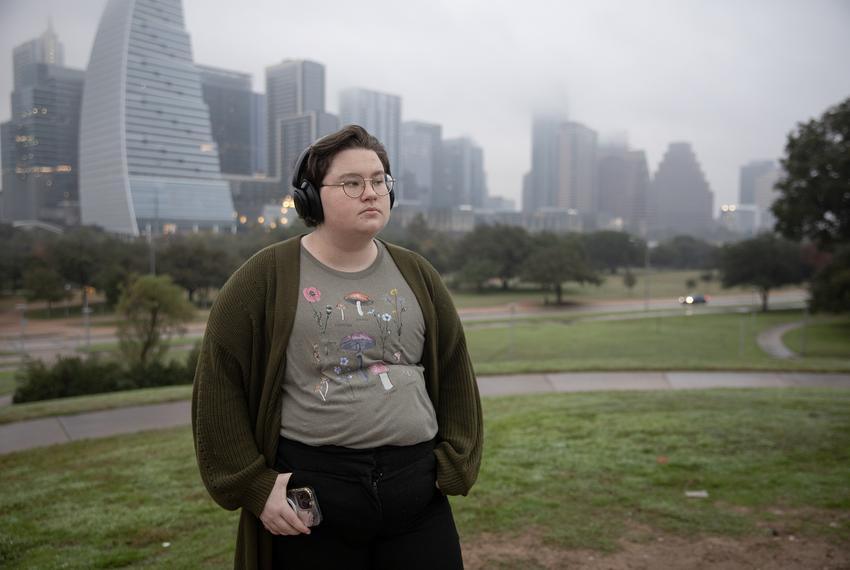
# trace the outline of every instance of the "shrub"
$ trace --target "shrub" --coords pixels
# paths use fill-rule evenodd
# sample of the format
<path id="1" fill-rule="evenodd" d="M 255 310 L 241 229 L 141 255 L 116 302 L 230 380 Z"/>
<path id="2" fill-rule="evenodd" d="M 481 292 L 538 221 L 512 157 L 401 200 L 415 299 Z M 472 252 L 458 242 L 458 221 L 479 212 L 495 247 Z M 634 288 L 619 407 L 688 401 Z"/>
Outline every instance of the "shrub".
<path id="1" fill-rule="evenodd" d="M 13 404 L 51 399 L 152 387 L 166 386 L 192 383 L 201 347 L 196 344 L 183 363 L 175 361 L 165 364 L 156 361 L 145 365 L 137 363 L 126 368 L 116 362 L 99 360 L 95 357 L 84 359 L 77 357 L 60 358 L 54 365 L 50 366 L 39 360 L 29 360 L 18 373 L 17 378 L 18 387 L 13 397 Z"/>
<path id="2" fill-rule="evenodd" d="M 123 389 L 123 374 L 121 368 L 117 363 L 105 361 L 101 362 L 97 358 L 61 357 L 53 366 L 48 366 L 38 360 L 27 361 L 18 374 L 18 386 L 13 397 L 13 403 L 18 403 L 114 391 Z"/>

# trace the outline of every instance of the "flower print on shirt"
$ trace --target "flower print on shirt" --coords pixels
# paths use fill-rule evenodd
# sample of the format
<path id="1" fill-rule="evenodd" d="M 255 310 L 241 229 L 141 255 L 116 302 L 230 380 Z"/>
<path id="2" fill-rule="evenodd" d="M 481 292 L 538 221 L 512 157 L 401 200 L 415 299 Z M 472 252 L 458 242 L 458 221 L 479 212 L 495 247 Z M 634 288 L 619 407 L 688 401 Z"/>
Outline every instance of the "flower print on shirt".
<path id="1" fill-rule="evenodd" d="M 405 298 L 398 295 L 398 288 L 394 288 L 389 291 L 389 295 L 385 298 L 387 302 L 391 304 L 393 308 L 391 313 L 396 319 L 396 327 L 398 336 L 400 337 L 402 333 L 403 322 L 402 315 L 407 309 L 405 305 Z"/>
<path id="2" fill-rule="evenodd" d="M 326 305 L 324 312 L 317 310 L 315 304 L 320 300 L 322 295 L 320 290 L 317 288 L 312 286 L 310 287 L 306 287 L 302 292 L 305 299 L 309 302 L 313 312 L 314 317 L 321 333 L 325 334 L 327 327 L 328 321 L 332 313 L 332 309 L 331 305 Z"/>
<path id="3" fill-rule="evenodd" d="M 378 327 L 382 346 L 382 354 L 381 358 L 384 359 L 384 354 L 386 347 L 386 339 L 389 337 L 392 317 L 389 313 L 385 313 L 371 312 L 375 319 Z"/>

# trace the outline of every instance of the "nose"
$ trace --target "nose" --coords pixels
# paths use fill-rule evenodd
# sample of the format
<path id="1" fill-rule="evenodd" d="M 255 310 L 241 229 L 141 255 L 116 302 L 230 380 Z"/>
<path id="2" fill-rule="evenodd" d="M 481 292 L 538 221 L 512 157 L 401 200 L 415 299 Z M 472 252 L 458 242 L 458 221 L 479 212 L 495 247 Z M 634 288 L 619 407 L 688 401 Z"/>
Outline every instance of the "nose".
<path id="1" fill-rule="evenodd" d="M 360 197 L 366 197 L 367 195 L 366 188 L 370 189 L 370 192 L 367 198 L 370 199 L 378 198 L 379 196 L 374 188 L 374 183 L 372 179 L 364 180 L 364 189 L 363 193 Z"/>

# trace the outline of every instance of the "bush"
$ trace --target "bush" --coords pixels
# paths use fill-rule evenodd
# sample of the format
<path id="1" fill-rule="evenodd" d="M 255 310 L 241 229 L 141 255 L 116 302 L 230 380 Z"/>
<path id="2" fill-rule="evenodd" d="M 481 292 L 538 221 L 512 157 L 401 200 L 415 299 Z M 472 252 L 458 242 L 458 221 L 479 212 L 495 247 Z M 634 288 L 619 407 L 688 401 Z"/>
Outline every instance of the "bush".
<path id="1" fill-rule="evenodd" d="M 101 361 L 94 357 L 84 359 L 77 357 L 61 358 L 51 367 L 38 360 L 28 361 L 17 375 L 18 386 L 13 397 L 13 403 L 19 403 L 135 389 L 192 383 L 200 351 L 200 345 L 195 345 L 184 363 L 173 361 L 167 364 L 155 362 L 146 365 L 138 364 L 125 368 L 118 363 L 110 361 Z"/>
<path id="2" fill-rule="evenodd" d="M 123 389 L 123 373 L 120 366 L 113 362 L 101 362 L 96 358 L 60 357 L 54 366 L 49 367 L 39 360 L 27 361 L 17 376 L 18 386 L 13 397 L 13 403 L 18 403 L 114 391 Z"/>

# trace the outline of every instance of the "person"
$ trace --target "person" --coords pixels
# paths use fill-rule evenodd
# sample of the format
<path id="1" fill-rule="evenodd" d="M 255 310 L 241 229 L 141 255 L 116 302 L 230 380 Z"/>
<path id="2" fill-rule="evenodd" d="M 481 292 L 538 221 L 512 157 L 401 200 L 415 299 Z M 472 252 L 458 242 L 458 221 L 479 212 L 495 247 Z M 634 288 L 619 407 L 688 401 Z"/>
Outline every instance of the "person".
<path id="1" fill-rule="evenodd" d="M 462 568 L 461 550 L 447 495 L 467 495 L 477 477 L 482 454 L 482 414 L 479 393 L 459 317 L 438 272 L 421 256 L 375 237 L 387 224 L 396 196 L 387 153 L 379 141 L 359 126 L 350 125 L 313 143 L 295 163 L 293 181 L 296 210 L 312 232 L 266 247 L 246 261 L 225 283 L 211 310 L 194 379 L 191 422 L 201 479 L 212 498 L 227 510 L 241 509 L 235 558 L 235 568 L 406 568 Z M 324 520 L 308 528 L 286 501 L 286 490 L 311 488 Z"/>

